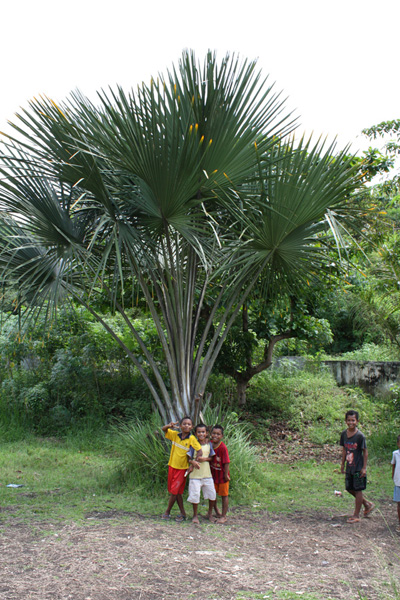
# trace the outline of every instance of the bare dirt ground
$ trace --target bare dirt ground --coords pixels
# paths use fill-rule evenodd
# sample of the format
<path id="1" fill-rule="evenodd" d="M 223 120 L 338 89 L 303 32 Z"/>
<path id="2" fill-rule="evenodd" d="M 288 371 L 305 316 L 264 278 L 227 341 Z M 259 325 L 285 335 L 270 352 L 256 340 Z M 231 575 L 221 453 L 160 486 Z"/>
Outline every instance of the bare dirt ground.
<path id="1" fill-rule="evenodd" d="M 201 524 L 165 522 L 156 517 L 110 513 L 92 513 L 84 526 L 74 524 L 58 525 L 41 523 L 39 528 L 9 520 L 3 529 L 1 539 L 0 600 L 188 600 L 194 598 L 201 600 L 222 599 L 230 600 L 260 598 L 274 590 L 316 594 L 319 599 L 338 598 L 343 600 L 359 598 L 379 599 L 395 597 L 392 586 L 400 578 L 399 541 L 387 522 L 393 522 L 393 508 L 388 505 L 356 525 L 347 525 L 344 518 L 324 515 L 253 513 L 233 511 L 226 525 L 214 525 L 202 520 Z"/>
<path id="2" fill-rule="evenodd" d="M 398 599 L 396 588 L 400 579 L 400 538 L 395 531 L 395 508 L 390 501 L 381 501 L 374 513 L 357 524 L 349 526 L 344 515 L 320 513 L 297 513 L 286 515 L 232 508 L 226 525 L 214 525 L 203 519 L 199 525 L 162 521 L 158 515 L 122 514 L 114 512 L 88 514 L 86 524 L 23 523 L 14 519 L 4 509 L 0 514 L 0 600 L 241 600 L 274 597 L 273 591 L 291 591 L 299 595 L 312 594 L 323 600 L 328 598 L 374 600 Z M 310 444 L 308 451 L 313 457 L 329 459 L 330 449 L 317 449 Z M 287 451 L 287 461 L 293 461 L 296 453 L 292 440 L 290 446 L 294 453 Z M 282 460 L 282 446 L 278 454 Z"/>

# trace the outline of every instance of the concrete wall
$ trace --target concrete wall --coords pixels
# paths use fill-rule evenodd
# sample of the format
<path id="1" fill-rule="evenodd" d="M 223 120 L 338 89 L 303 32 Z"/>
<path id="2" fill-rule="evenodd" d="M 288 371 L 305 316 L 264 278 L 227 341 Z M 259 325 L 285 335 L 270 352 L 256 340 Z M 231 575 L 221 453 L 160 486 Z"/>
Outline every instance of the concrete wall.
<path id="1" fill-rule="evenodd" d="M 373 395 L 388 392 L 393 384 L 400 382 L 400 362 L 395 362 L 353 361 L 322 361 L 326 366 L 330 368 L 334 377 L 339 385 L 355 385 L 360 387 L 368 393 Z"/>
<path id="2" fill-rule="evenodd" d="M 386 362 L 339 360 L 320 361 L 326 368 L 330 369 L 338 385 L 351 385 L 358 386 L 371 395 L 384 394 L 390 390 L 391 386 L 396 383 L 400 384 L 400 362 Z M 307 362 L 305 358 L 292 356 L 293 357 L 279 357 L 273 360 L 272 368 L 299 369 L 307 368 Z"/>

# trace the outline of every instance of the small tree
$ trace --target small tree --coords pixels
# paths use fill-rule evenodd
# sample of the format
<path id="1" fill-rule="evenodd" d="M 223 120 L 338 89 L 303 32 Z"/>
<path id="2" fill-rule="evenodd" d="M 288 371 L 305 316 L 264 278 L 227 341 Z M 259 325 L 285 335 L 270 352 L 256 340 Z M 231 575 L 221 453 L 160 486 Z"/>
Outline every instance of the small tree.
<path id="1" fill-rule="evenodd" d="M 273 362 L 273 357 L 277 344 L 282 341 L 292 339 L 304 340 L 322 345 L 330 342 L 332 338 L 329 322 L 309 314 L 305 302 L 294 298 L 280 296 L 270 303 L 264 299 L 253 299 L 249 308 L 246 303 L 242 308 L 241 315 L 232 327 L 216 362 L 216 368 L 234 379 L 236 384 L 238 404 L 243 406 L 246 402 L 246 391 L 251 380 L 257 375 L 270 367 Z"/>

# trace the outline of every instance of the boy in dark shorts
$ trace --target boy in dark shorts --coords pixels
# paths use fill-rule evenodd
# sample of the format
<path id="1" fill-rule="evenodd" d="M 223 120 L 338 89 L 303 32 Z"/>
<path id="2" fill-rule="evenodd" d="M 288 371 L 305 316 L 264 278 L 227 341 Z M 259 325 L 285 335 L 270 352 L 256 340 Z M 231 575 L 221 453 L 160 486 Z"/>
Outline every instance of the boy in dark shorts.
<path id="1" fill-rule="evenodd" d="M 346 412 L 345 419 L 347 429 L 341 433 L 340 443 L 342 450 L 341 473 L 346 472 L 345 480 L 346 490 L 355 497 L 355 507 L 353 515 L 348 518 L 347 523 L 356 523 L 360 521 L 360 511 L 362 506 L 364 506 L 364 517 L 369 516 L 375 508 L 373 504 L 365 499 L 363 492 L 366 488 L 366 473 L 368 454 L 365 437 L 363 433 L 358 430 L 359 413 L 353 409 Z"/>
<path id="2" fill-rule="evenodd" d="M 211 437 L 211 441 L 215 454 L 212 458 L 211 465 L 211 470 L 217 495 L 221 497 L 222 501 L 222 514 L 218 509 L 216 500 L 210 507 L 208 517 L 212 522 L 212 508 L 214 508 L 217 518 L 216 523 L 221 524 L 227 521 L 226 515 L 228 510 L 229 500 L 229 484 L 230 478 L 229 467 L 230 461 L 228 451 L 226 446 L 222 440 L 224 431 L 222 425 L 216 425 L 212 428 Z"/>
<path id="3" fill-rule="evenodd" d="M 177 502 L 180 512 L 175 521 L 180 522 L 187 520 L 183 502 L 183 494 L 186 482 L 186 474 L 188 467 L 188 458 L 187 453 L 191 446 L 197 451 L 197 456 L 199 459 L 202 455 L 201 445 L 191 432 L 193 425 L 190 417 L 186 416 L 179 422 L 172 422 L 162 427 L 166 439 L 170 440 L 172 444 L 168 468 L 168 491 L 170 495 L 167 508 L 165 512 L 162 516 L 163 519 L 170 519 L 170 512 L 175 502 Z M 195 467 L 199 469 L 200 465 L 195 461 L 193 461 Z M 179 424 L 181 432 L 174 430 Z"/>

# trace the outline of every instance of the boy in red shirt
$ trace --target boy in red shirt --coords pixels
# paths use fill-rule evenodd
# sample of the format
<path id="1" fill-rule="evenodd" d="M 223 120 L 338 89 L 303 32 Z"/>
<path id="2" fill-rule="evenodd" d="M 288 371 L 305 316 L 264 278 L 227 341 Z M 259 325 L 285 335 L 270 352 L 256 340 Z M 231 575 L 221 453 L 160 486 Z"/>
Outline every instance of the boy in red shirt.
<path id="1" fill-rule="evenodd" d="M 212 444 L 215 454 L 212 458 L 211 465 L 211 470 L 217 495 L 222 498 L 222 514 L 218 509 L 216 500 L 209 511 L 208 518 L 212 520 L 212 509 L 213 507 L 218 519 L 216 523 L 221 524 L 227 521 L 226 515 L 228 510 L 229 500 L 229 483 L 230 479 L 229 466 L 230 461 L 228 451 L 226 446 L 222 440 L 224 431 L 222 425 L 216 425 L 212 428 L 211 437 Z"/>

